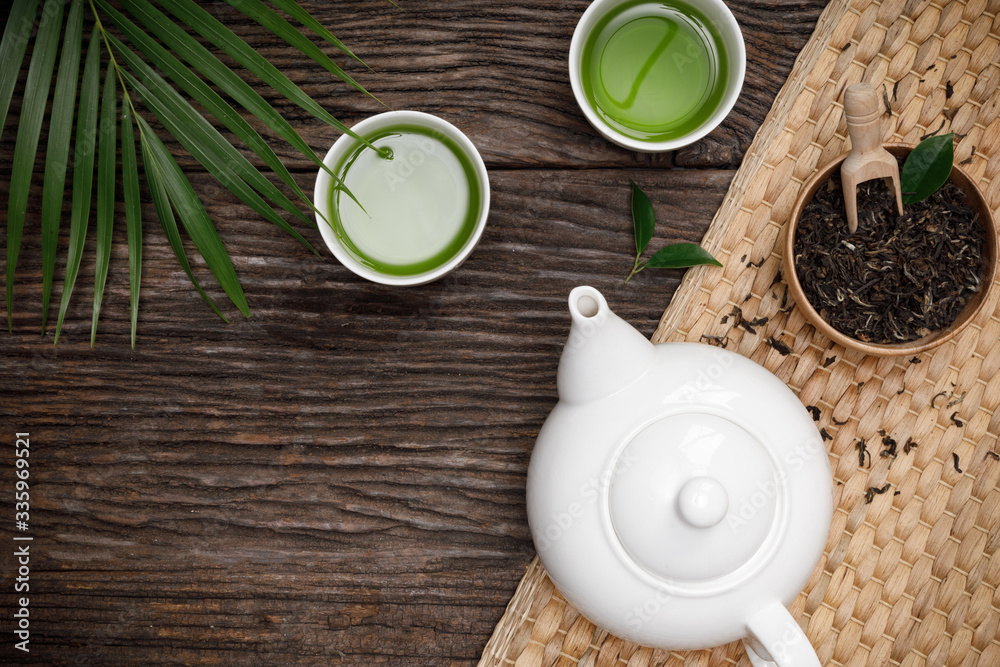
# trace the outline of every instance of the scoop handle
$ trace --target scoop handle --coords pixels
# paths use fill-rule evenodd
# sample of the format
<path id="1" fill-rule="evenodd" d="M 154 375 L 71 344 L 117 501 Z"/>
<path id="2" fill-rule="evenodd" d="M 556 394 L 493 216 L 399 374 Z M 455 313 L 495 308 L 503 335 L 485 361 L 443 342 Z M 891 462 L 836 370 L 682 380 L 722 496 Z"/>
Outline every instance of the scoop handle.
<path id="1" fill-rule="evenodd" d="M 876 91 L 869 83 L 858 83 L 849 87 L 845 93 L 844 100 L 844 106 L 847 125 L 852 144 L 852 148 L 849 159 L 853 158 L 867 160 L 879 154 L 882 149 L 880 131 L 880 120 L 884 111 L 881 107 Z"/>
<path id="2" fill-rule="evenodd" d="M 743 640 L 749 657 L 754 667 L 822 667 L 817 654 L 799 625 L 780 601 L 775 600 L 752 615 L 746 623 L 748 637 Z"/>

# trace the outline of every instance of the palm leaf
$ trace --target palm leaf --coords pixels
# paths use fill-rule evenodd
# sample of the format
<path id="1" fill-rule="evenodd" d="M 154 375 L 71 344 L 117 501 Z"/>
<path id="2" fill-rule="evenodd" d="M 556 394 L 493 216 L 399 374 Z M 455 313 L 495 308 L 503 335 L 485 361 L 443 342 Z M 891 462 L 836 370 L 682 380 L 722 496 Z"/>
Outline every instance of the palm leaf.
<path id="1" fill-rule="evenodd" d="M 137 117 L 140 128 L 163 185 L 187 232 L 221 286 L 239 310 L 246 316 L 250 316 L 249 307 L 231 261 L 223 246 L 216 230 L 193 188 L 170 153 L 152 129 L 142 117 Z"/>
<path id="2" fill-rule="evenodd" d="M 42 317 L 42 336 L 46 328 L 55 264 L 59 230 L 65 192 L 65 185 L 68 165 L 70 138 L 74 119 L 73 108 L 76 98 L 82 39 L 82 0 L 73 0 L 70 7 L 57 75 L 51 113 L 51 119 L 45 158 L 45 171 L 41 218 L 43 273 Z"/>
<path id="3" fill-rule="evenodd" d="M 229 184 L 216 170 L 221 170 L 228 180 L 242 179 L 289 212 L 305 217 L 284 194 L 262 175 L 198 112 L 157 74 L 115 38 L 109 35 L 109 40 L 138 75 L 145 85 L 141 84 L 126 72 L 122 72 L 132 86 L 140 92 L 140 96 L 172 134 L 205 166 L 227 186 L 232 189 L 239 186 Z M 266 205 L 262 207 L 271 213 L 271 217 L 291 231 L 290 227 L 274 214 Z"/>
<path id="4" fill-rule="evenodd" d="M 54 342 L 58 340 L 79 269 L 88 226 L 92 195 L 94 161 L 100 86 L 99 72 L 100 58 L 99 32 L 95 27 L 91 34 L 83 75 L 76 135 L 73 187 L 69 245 L 66 270 Z"/>
<path id="5" fill-rule="evenodd" d="M 175 57 L 126 17 L 102 0 L 95 1 L 137 48 L 186 92 L 200 103 L 238 137 L 294 191 L 297 196 L 315 212 L 318 212 L 311 199 L 306 195 L 274 152 L 264 140 L 222 97 L 195 75 Z M 297 207 L 292 206 L 291 212 L 311 226 L 315 227 L 314 219 L 300 212 Z"/>
<path id="6" fill-rule="evenodd" d="M 147 29 L 166 44 L 173 51 L 245 109 L 252 114 L 311 161 L 326 171 L 339 184 L 338 178 L 286 120 L 248 84 L 213 54 L 146 0 L 121 0 L 121 4 Z"/>
<path id="7" fill-rule="evenodd" d="M 15 146 L 8 205 L 7 232 L 6 299 L 8 327 L 12 332 L 13 308 L 13 286 L 20 247 L 37 146 L 58 47 L 58 40 L 63 14 L 63 3 L 59 0 L 47 0 L 43 12 L 43 19 L 40 24 L 29 66 L 24 98 Z"/>
<path id="8" fill-rule="evenodd" d="M 127 98 L 122 105 L 122 161 L 123 191 L 125 206 L 125 215 L 129 256 L 129 271 L 131 318 L 131 345 L 134 350 L 137 325 L 139 295 L 141 279 L 142 233 L 141 205 L 139 191 L 138 172 L 132 108 Z"/>
<path id="9" fill-rule="evenodd" d="M 33 22 L 37 9 L 37 0 L 25 0 L 13 4 L 0 46 L 0 134 L 2 132 L 13 91 L 33 27 Z"/>
<path id="10" fill-rule="evenodd" d="M 351 136 L 376 150 L 370 143 L 331 115 L 268 61 L 209 13 L 190 0 L 161 0 L 160 4 L 212 43 L 220 48 L 242 66 L 255 74 L 274 89 L 312 115 L 342 132 Z"/>
<path id="11" fill-rule="evenodd" d="M 171 134 L 186 148 L 226 187 L 261 215 L 288 232 L 318 255 L 315 249 L 293 228 L 270 208 L 245 182 L 244 178 L 262 182 L 283 197 L 273 186 L 200 115 L 182 98 L 150 70 L 150 82 L 156 85 L 155 92 L 151 91 L 127 72 L 122 73 L 126 80 L 138 93 Z"/>
<path id="12" fill-rule="evenodd" d="M 98 177 L 96 245 L 96 263 L 91 338 L 91 347 L 95 344 L 97 326 L 104 292 L 109 264 L 113 231 L 116 179 L 116 162 L 117 140 L 116 134 L 117 98 L 115 71 L 109 67 L 106 75 L 103 92 L 100 126 L 100 141 L 98 157 Z"/>
<path id="13" fill-rule="evenodd" d="M 232 6 L 262 26 L 268 29 L 343 81 L 357 90 L 376 99 L 317 47 L 290 24 L 271 9 L 258 0 L 225 0 Z"/>
<path id="14" fill-rule="evenodd" d="M 232 263 L 208 214 L 177 162 L 140 112 L 140 101 L 189 152 L 245 204 L 316 252 L 286 219 L 283 211 L 314 228 L 317 208 L 263 137 L 240 112 L 243 108 L 323 170 L 331 170 L 276 109 L 189 32 L 189 28 L 305 111 L 339 130 L 364 141 L 322 107 L 249 45 L 191 0 L 158 0 L 165 13 L 146 0 L 119 0 L 124 13 L 105 0 L 46 0 L 32 51 L 14 152 L 7 214 L 7 327 L 12 330 L 14 282 L 42 123 L 54 79 L 42 192 L 43 335 L 47 325 L 70 160 L 70 137 L 76 124 L 67 259 L 55 336 L 58 342 L 78 277 L 90 221 L 96 156 L 96 258 L 91 340 L 94 346 L 110 262 L 116 199 L 118 129 L 121 125 L 122 182 L 129 261 L 131 344 L 135 347 L 141 284 L 143 228 L 138 153 L 142 152 L 144 176 L 162 229 L 181 266 L 200 295 L 221 318 L 226 319 L 197 281 L 181 240 L 178 219 L 230 300 L 247 317 L 250 311 Z M 0 131 L 6 116 L 37 12 L 38 0 L 15 2 L 0 45 Z M 232 5 L 355 89 L 368 92 L 297 28 L 260 0 L 231 0 Z M 353 59 L 358 57 L 293 0 L 276 0 L 271 4 Z M 80 77 L 84 8 L 90 7 L 96 21 Z M 251 153 L 241 152 L 201 113 L 203 108 L 244 143 Z M 271 169 L 295 196 L 291 198 L 250 162 L 250 153 Z M 101 90 L 101 42 L 110 59 Z M 64 15 L 67 25 L 60 54 L 60 38 Z M 112 24 L 125 41 L 107 31 Z M 119 82 L 123 98 L 120 111 L 117 98 Z M 57 74 L 53 75 L 57 55 L 61 57 Z M 197 110 L 188 97 L 202 105 Z"/>
<path id="15" fill-rule="evenodd" d="M 274 5 L 281 9 L 318 35 L 323 39 L 344 53 L 363 65 L 368 66 L 344 44 L 305 10 L 301 7 L 293 0 L 271 0 Z"/>
<path id="16" fill-rule="evenodd" d="M 156 211 L 165 235 L 182 268 L 200 295 L 218 316 L 228 323 L 228 319 L 218 308 L 204 290 L 194 275 L 186 255 L 167 193 L 163 185 L 163 180 L 151 151 L 147 134 L 140 131 L 140 144 L 143 156 L 144 169 Z"/>

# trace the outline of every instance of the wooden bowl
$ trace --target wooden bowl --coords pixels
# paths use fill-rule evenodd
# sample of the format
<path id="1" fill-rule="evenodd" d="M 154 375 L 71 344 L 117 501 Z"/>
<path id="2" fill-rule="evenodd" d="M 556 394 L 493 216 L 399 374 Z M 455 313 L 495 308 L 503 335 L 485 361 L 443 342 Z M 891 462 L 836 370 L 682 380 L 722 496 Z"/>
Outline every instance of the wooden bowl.
<path id="1" fill-rule="evenodd" d="M 977 213 L 978 222 L 984 233 L 984 273 L 979 291 L 970 298 L 963 309 L 948 327 L 934 331 L 928 335 L 908 342 L 887 344 L 878 344 L 860 341 L 838 331 L 825 321 L 806 298 L 795 269 L 794 245 L 797 228 L 803 209 L 823 184 L 839 169 L 848 154 L 844 154 L 820 170 L 803 186 L 786 229 L 783 260 L 783 274 L 793 299 L 808 321 L 826 337 L 846 348 L 873 355 L 886 356 L 916 355 L 934 348 L 953 338 L 975 318 L 986 302 L 996 277 L 998 252 L 996 223 L 983 195 L 970 177 L 958 165 L 954 166 L 949 179 L 965 193 L 969 203 Z M 902 144 L 886 144 L 887 150 L 897 157 L 905 157 L 914 147 Z"/>

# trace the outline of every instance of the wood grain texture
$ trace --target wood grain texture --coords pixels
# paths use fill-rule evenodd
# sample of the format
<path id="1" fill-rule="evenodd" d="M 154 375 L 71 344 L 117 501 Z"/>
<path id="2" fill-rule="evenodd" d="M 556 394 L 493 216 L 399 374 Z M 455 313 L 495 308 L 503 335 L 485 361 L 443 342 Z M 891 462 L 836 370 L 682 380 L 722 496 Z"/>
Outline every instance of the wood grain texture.
<path id="1" fill-rule="evenodd" d="M 15 333 L 0 336 L 0 487 L 11 512 L 14 432 L 30 431 L 32 440 L 32 654 L 15 656 L 5 637 L 0 656 L 44 665 L 165 664 L 474 665 L 533 554 L 524 512 L 525 472 L 534 437 L 555 400 L 555 369 L 569 322 L 564 303 L 570 288 L 586 282 L 602 290 L 618 314 L 649 336 L 678 283 L 680 271 L 648 271 L 623 285 L 634 251 L 628 205 L 630 177 L 651 195 L 660 221 L 651 249 L 676 240 L 699 241 L 720 203 L 740 159 L 820 11 L 819 3 L 735 4 L 750 50 L 745 92 L 724 127 L 703 142 L 675 154 L 650 157 L 622 151 L 597 138 L 574 105 L 564 62 L 572 30 L 586 2 L 404 2 L 404 10 L 370 0 L 308 5 L 381 75 L 348 65 L 387 105 L 439 113 L 468 132 L 490 168 L 493 207 L 482 243 L 462 268 L 434 284 L 409 290 L 364 283 L 323 253 L 322 259 L 246 209 L 195 168 L 192 177 L 234 260 L 255 316 L 246 321 L 229 305 L 199 260 L 194 269 L 233 323 L 225 324 L 204 306 L 177 265 L 145 198 L 146 245 L 137 350 L 128 348 L 128 290 L 123 224 L 118 231 L 97 346 L 88 345 L 94 241 L 87 245 L 75 300 L 58 346 L 40 337 L 39 186 L 32 196 L 16 286 Z M 279 47 L 224 4 L 208 7 L 346 122 L 379 111 L 377 103 L 332 84 L 321 69 Z M 318 150 L 325 150 L 336 134 L 287 107 L 281 109 Z M 18 105 L 17 98 L 0 145 L 0 195 L 5 203 Z M 13 549 L 0 548 L 0 599 L 8 619 L 13 601 Z M 314 169 L 277 145 L 302 186 L 311 191 Z M 3 521 L 0 542 L 13 545 L 10 521 Z"/>

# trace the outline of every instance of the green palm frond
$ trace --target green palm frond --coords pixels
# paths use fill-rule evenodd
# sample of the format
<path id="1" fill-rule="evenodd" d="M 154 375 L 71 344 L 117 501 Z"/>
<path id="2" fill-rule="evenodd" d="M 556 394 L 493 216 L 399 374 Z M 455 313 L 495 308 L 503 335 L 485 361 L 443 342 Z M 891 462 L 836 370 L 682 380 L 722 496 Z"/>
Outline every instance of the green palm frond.
<path id="1" fill-rule="evenodd" d="M 200 285 L 185 252 L 180 231 L 182 227 L 234 306 L 247 317 L 251 313 L 231 260 L 196 191 L 149 121 L 153 118 L 208 171 L 247 206 L 316 252 L 283 215 L 315 229 L 316 208 L 272 149 L 246 118 L 253 117 L 322 169 L 322 160 L 278 111 L 198 39 L 195 34 L 314 117 L 340 131 L 362 140 L 211 14 L 192 0 L 158 0 L 159 8 L 146 0 L 119 0 L 119 9 L 102 0 L 45 0 L 40 12 L 37 0 L 15 0 L 0 45 L 0 129 L 1 133 L 21 67 L 28 68 L 16 138 L 6 225 L 6 297 L 8 328 L 13 328 L 15 278 L 32 177 L 46 106 L 52 93 L 42 192 L 42 335 L 48 320 L 68 177 L 73 183 L 66 268 L 54 340 L 58 342 L 77 279 L 90 226 L 91 204 L 96 199 L 96 247 L 91 346 L 95 341 L 110 259 L 116 197 L 123 197 L 129 259 L 131 342 L 135 346 L 142 267 L 143 228 L 140 178 L 147 186 L 161 228 L 180 265 L 200 295 L 223 320 L 229 321 Z M 227 0 L 231 5 L 352 88 L 370 96 L 369 92 L 279 12 L 350 58 L 361 60 L 294 0 Z M 279 179 L 289 194 L 267 178 L 216 128 L 216 122 L 225 127 Z M 116 193 L 116 176 L 121 173 L 123 192 Z M 24 55 L 33 39 L 30 58 Z M 121 164 L 115 161 L 120 146 Z"/>

